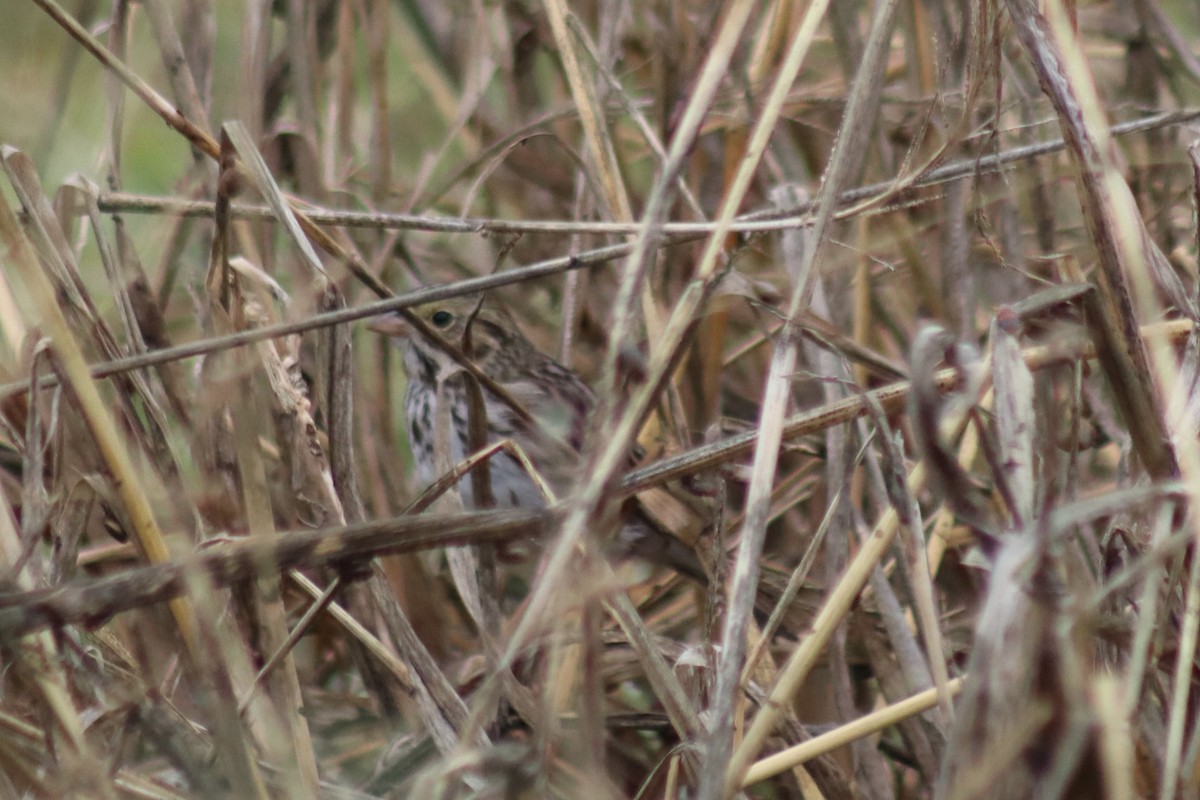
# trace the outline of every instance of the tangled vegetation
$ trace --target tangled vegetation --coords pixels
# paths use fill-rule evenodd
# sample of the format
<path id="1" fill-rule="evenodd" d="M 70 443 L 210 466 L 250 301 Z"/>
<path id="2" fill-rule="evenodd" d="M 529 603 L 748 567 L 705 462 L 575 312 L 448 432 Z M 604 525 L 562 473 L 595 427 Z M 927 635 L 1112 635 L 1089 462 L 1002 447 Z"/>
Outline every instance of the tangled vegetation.
<path id="1" fill-rule="evenodd" d="M 1187 0 L 949 0 L 506 3 L 361 0 L 10 1 L 0 39 L 0 499 L 0 686 L 0 797 L 575 798 L 1164 798 L 1200 796 L 1200 516 L 1200 287 L 1195 210 L 1200 188 L 1200 11 Z M 549 476 L 548 503 L 493 503 L 499 465 L 551 472 L 551 461 L 521 452 L 521 426 L 537 425 L 538 383 L 486 368 L 492 341 L 464 334 L 424 355 L 431 376 L 466 389 L 472 440 L 484 444 L 477 413 L 505 391 L 515 433 L 427 491 L 413 466 L 400 351 L 362 323 L 387 312 L 412 324 L 429 302 L 484 293 L 532 344 L 595 389 L 564 473 Z M 620 549 L 632 518 L 686 550 L 683 575 Z M 445 435 L 428 424 L 425 460 L 449 464 Z"/>

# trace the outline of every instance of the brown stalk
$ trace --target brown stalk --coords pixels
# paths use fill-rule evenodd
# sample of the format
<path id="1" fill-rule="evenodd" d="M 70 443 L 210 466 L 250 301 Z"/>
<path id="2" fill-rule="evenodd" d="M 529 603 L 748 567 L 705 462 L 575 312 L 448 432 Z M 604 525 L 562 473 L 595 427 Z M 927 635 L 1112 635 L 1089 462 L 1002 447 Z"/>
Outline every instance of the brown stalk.
<path id="1" fill-rule="evenodd" d="M 1191 307 L 1173 273 L 1159 266 L 1164 260 L 1148 234 L 1123 182 L 1117 185 L 1107 177 L 1119 174 L 1114 151 L 1103 149 L 1095 131 L 1090 125 L 1088 114 L 1068 74 L 1066 58 L 1047 20 L 1031 0 L 1006 0 L 1020 39 L 1032 63 L 1042 88 L 1056 109 L 1070 152 L 1077 165 L 1080 184 L 1080 197 L 1100 268 L 1097 281 L 1101 296 L 1094 309 L 1094 331 L 1105 371 L 1113 385 L 1116 398 L 1133 433 L 1133 442 L 1149 473 L 1160 480 L 1179 473 L 1159 409 L 1161 405 L 1142 340 L 1138 333 L 1139 318 L 1158 305 L 1145 287 L 1134 289 L 1137 283 L 1129 273 L 1145 269 L 1162 290 L 1185 312 Z M 1121 228 L 1114 216 L 1123 214 L 1141 240 L 1131 245 L 1120 240 Z M 1139 252 L 1136 262 L 1130 262 L 1130 246 Z"/>
<path id="2" fill-rule="evenodd" d="M 271 572 L 365 560 L 382 553 L 402 553 L 475 542 L 500 542 L 524 535 L 544 533 L 555 518 L 555 513 L 505 510 L 425 517 L 398 517 L 324 529 L 285 532 L 268 540 L 241 538 L 215 544 L 186 559 L 142 567 L 86 584 L 0 595 L 0 630 L 6 638 L 45 628 L 76 624 L 95 625 L 122 611 L 184 595 L 187 574 L 203 575 L 214 587 L 226 587 Z"/>

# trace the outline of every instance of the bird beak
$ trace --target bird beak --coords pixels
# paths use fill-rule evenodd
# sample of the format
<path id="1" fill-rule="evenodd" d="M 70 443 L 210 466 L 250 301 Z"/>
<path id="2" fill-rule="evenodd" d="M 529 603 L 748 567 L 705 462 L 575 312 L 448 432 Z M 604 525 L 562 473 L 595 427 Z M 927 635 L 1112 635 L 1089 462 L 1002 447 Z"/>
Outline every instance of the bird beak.
<path id="1" fill-rule="evenodd" d="M 368 330 L 393 337 L 409 337 L 413 332 L 413 328 L 401 317 L 397 314 L 389 314 L 374 319 L 366 326 Z"/>

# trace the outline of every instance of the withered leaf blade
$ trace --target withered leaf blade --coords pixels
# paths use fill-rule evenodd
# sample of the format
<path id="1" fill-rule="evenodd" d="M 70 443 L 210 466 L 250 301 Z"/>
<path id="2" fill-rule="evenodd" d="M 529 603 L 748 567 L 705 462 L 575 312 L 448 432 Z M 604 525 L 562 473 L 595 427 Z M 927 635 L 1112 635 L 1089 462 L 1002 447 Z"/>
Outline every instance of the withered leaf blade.
<path id="1" fill-rule="evenodd" d="M 993 379 L 995 402 L 995 420 L 1002 477 L 1007 485 L 1014 527 L 1023 527 L 1033 520 L 1036 496 L 1033 437 L 1036 430 L 1033 399 L 1034 385 L 1032 374 L 1022 357 L 1018 337 L 1019 327 L 1015 316 L 1009 308 L 1003 308 L 992 323 Z"/>

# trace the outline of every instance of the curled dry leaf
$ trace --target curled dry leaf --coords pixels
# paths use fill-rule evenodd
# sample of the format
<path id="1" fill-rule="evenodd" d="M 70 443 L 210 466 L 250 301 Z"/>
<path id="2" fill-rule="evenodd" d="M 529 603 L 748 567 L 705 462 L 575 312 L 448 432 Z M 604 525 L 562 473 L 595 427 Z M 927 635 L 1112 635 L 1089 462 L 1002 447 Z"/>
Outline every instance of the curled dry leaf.
<path id="1" fill-rule="evenodd" d="M 990 534 L 995 530 L 971 477 L 962 467 L 944 439 L 944 427 L 957 427 L 958 412 L 973 404 L 975 393 L 969 390 L 978 380 L 977 364 L 961 358 L 964 354 L 970 355 L 968 349 L 957 344 L 946 330 L 937 325 L 926 325 L 914 340 L 910 367 L 912 383 L 909 405 L 917 447 L 928 467 L 932 488 L 957 516 L 981 534 Z M 960 388 L 948 398 L 939 390 L 936 378 L 937 369 L 947 360 L 952 360 L 965 380 L 960 380 Z M 951 426 L 942 424 L 949 419 Z"/>

